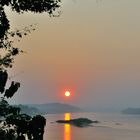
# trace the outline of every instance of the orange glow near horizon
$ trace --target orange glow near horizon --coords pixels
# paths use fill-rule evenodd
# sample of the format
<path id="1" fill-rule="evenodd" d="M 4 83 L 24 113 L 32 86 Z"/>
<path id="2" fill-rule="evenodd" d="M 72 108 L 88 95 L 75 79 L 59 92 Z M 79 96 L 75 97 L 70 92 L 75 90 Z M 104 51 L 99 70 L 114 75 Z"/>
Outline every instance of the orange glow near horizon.
<path id="1" fill-rule="evenodd" d="M 64 127 L 64 140 L 71 140 L 71 129 L 70 124 L 65 124 Z M 65 121 L 66 120 L 70 120 L 70 113 L 65 113 L 64 116 Z"/>

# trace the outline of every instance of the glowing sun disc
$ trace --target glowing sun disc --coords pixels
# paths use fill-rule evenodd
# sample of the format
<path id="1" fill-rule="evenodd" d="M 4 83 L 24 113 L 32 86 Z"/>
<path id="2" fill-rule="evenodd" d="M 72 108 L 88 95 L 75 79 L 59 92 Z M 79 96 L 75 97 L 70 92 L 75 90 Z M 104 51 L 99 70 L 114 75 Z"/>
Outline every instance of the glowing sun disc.
<path id="1" fill-rule="evenodd" d="M 65 94 L 66 97 L 69 97 L 70 96 L 70 92 L 68 91 L 66 91 Z"/>

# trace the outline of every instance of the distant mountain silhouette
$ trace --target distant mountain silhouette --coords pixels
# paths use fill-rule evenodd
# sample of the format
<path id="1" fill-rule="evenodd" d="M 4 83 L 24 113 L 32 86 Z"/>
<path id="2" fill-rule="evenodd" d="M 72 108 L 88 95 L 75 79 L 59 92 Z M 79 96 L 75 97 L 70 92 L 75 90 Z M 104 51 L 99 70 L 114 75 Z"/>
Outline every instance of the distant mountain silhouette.
<path id="1" fill-rule="evenodd" d="M 124 110 L 121 112 L 124 114 L 131 114 L 140 115 L 140 108 L 128 108 Z"/>
<path id="2" fill-rule="evenodd" d="M 24 112 L 29 114 L 30 111 L 32 114 L 55 114 L 59 113 L 72 112 L 79 112 L 83 111 L 81 108 L 73 106 L 68 104 L 56 103 L 48 103 L 44 104 L 34 104 L 20 105 L 21 109 Z"/>

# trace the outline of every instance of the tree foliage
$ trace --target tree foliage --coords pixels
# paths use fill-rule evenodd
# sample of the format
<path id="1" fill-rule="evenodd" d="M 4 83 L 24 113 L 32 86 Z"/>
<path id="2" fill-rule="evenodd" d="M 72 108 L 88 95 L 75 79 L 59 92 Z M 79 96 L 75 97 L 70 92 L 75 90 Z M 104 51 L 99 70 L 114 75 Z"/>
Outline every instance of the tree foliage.
<path id="1" fill-rule="evenodd" d="M 29 116 L 25 114 L 20 113 L 21 109 L 18 107 L 9 105 L 7 101 L 6 102 L 6 98 L 12 98 L 14 95 L 18 90 L 20 86 L 20 82 L 12 81 L 8 89 L 6 85 L 7 84 L 8 78 L 8 68 L 11 68 L 13 64 L 15 56 L 16 56 L 21 52 L 23 52 L 20 48 L 14 47 L 14 43 L 13 38 L 17 36 L 20 40 L 23 36 L 25 36 L 32 32 L 31 31 L 35 30 L 32 25 L 28 26 L 21 30 L 11 31 L 10 28 L 10 21 L 9 21 L 5 11 L 5 6 L 9 7 L 14 11 L 20 14 L 22 14 L 25 12 L 30 12 L 39 13 L 46 12 L 51 16 L 59 15 L 61 11 L 56 12 L 59 7 L 60 9 L 60 4 L 61 0 L 0 0 L 0 92 L 1 96 L 0 105 L 0 139 L 5 140 L 20 140 L 25 139 L 24 135 L 26 134 L 27 135 L 29 140 L 43 140 L 43 136 L 45 124 L 46 124 L 46 120 L 43 116 L 39 115 L 32 117 Z M 1 53 L 2 50 L 5 53 Z"/>

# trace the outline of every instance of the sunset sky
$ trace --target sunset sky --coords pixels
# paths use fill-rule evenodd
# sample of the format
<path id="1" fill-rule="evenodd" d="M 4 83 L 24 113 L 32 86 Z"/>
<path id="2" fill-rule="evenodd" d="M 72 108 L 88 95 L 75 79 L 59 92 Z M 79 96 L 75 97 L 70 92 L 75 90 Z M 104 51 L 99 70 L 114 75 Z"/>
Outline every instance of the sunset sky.
<path id="1" fill-rule="evenodd" d="M 10 99 L 10 102 L 15 104 L 24 103 L 43 103 L 58 102 L 72 104 L 81 107 L 98 108 L 96 109 L 110 108 L 140 107 L 140 0 L 63 0 L 62 7 L 62 13 L 60 17 L 50 18 L 47 13 L 39 14 L 27 13 L 19 15 L 7 8 L 7 14 L 11 24 L 11 29 L 22 28 L 31 24 L 35 24 L 36 31 L 32 32 L 29 36 L 23 38 L 20 43 L 14 43 L 27 52 L 17 57 L 14 67 L 10 71 L 10 75 L 14 77 L 12 80 L 16 80 L 21 82 L 21 87 L 13 99 Z M 64 94 L 67 89 L 71 92 L 71 96 L 68 98 L 64 97 Z"/>

